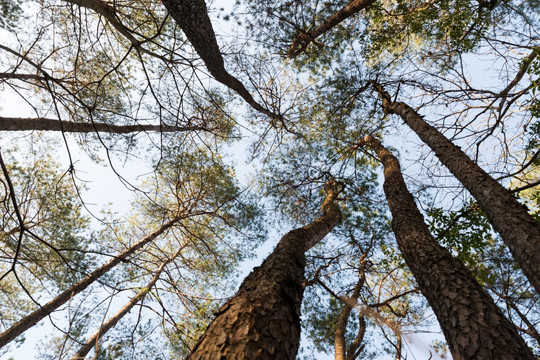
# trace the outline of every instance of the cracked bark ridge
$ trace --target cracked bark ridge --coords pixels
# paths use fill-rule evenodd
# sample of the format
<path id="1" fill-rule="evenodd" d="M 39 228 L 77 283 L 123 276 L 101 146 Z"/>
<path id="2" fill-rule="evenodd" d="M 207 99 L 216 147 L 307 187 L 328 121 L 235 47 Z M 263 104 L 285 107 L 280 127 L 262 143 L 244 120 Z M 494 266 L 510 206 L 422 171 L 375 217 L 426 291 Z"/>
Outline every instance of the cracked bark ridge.
<path id="1" fill-rule="evenodd" d="M 276 359 L 294 359 L 298 350 L 300 335 L 300 311 L 303 294 L 303 288 L 305 261 L 305 252 L 321 240 L 339 223 L 341 216 L 336 200 L 342 185 L 332 179 L 327 182 L 327 195 L 322 207 L 323 215 L 311 223 L 301 228 L 295 229 L 283 236 L 273 252 L 266 258 L 261 266 L 255 268 L 244 280 L 235 296 L 224 304 L 187 359 L 193 360 L 228 359 L 251 359 L 255 360 Z"/>
<path id="2" fill-rule="evenodd" d="M 274 119 L 282 121 L 282 116 L 275 114 L 254 100 L 252 96 L 242 83 L 238 79 L 227 72 L 224 66 L 224 61 L 220 51 L 212 25 L 208 15 L 208 11 L 204 0 L 161 0 L 169 13 L 183 31 L 189 41 L 203 61 L 210 73 L 215 79 L 236 92 L 251 106 L 256 110 Z"/>
<path id="3" fill-rule="evenodd" d="M 354 15 L 360 11 L 366 8 L 375 2 L 375 0 L 353 0 L 339 11 L 333 14 L 322 23 L 311 31 L 297 33 L 289 50 L 288 54 L 289 58 L 294 58 L 304 52 L 311 42 L 314 42 L 316 38 L 328 31 L 346 19 Z"/>
<path id="4" fill-rule="evenodd" d="M 369 135 L 360 145 L 367 144 L 372 147 L 383 164 L 385 180 L 383 187 L 392 215 L 392 226 L 399 247 L 407 264 L 417 281 L 420 289 L 435 313 L 448 343 L 454 360 L 466 360 L 470 359 L 489 360 L 534 359 L 532 352 L 517 332 L 516 328 L 504 315 L 484 289 L 478 284 L 472 275 L 460 261 L 456 259 L 433 238 L 404 181 L 398 160 L 376 139 Z"/>
<path id="5" fill-rule="evenodd" d="M 390 114 L 398 114 L 419 137 L 422 141 L 428 145 L 440 160 L 471 194 L 475 198 L 495 229 L 499 233 L 530 282 L 540 295 L 540 225 L 528 213 L 527 209 L 514 198 L 511 193 L 495 180 L 471 159 L 459 148 L 432 126 L 425 122 L 421 116 L 407 104 L 400 102 L 393 102 L 388 94 L 381 85 L 372 82 L 381 97 L 384 111 Z"/>

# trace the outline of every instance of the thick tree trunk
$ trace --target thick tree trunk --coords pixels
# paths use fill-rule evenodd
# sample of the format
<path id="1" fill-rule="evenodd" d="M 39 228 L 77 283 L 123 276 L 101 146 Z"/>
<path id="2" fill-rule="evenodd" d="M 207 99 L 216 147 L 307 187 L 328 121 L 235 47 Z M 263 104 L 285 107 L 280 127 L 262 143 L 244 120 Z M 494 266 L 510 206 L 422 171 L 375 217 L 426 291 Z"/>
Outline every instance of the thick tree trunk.
<path id="1" fill-rule="evenodd" d="M 320 241 L 340 220 L 340 212 L 336 200 L 339 190 L 335 179 L 327 182 L 327 196 L 322 207 L 323 215 L 310 224 L 287 233 L 280 241 L 273 252 L 268 256 L 260 267 L 256 267 L 244 280 L 235 296 L 224 304 L 192 352 L 188 359 L 251 359 L 255 360 L 274 359 L 294 359 L 298 350 L 300 334 L 300 310 L 303 294 L 302 284 L 304 280 L 305 252 Z"/>
<path id="2" fill-rule="evenodd" d="M 288 54 L 290 58 L 294 58 L 301 54 L 308 46 L 312 42 L 318 37 L 331 29 L 346 19 L 354 15 L 360 11 L 366 8 L 375 2 L 375 0 L 353 0 L 339 11 L 333 14 L 321 24 L 310 31 L 304 32 L 299 32 L 294 39 Z"/>
<path id="3" fill-rule="evenodd" d="M 61 121 L 56 119 L 42 118 L 20 118 L 0 117 L 0 131 L 59 131 L 73 133 L 84 133 L 105 132 L 119 134 L 125 134 L 139 132 L 176 132 L 199 131 L 212 131 L 202 126 L 176 126 L 154 125 L 116 125 L 100 123 L 79 123 L 68 121 Z"/>
<path id="4" fill-rule="evenodd" d="M 439 159 L 464 186 L 478 202 L 479 205 L 511 251 L 514 257 L 529 280 L 540 295 L 540 225 L 528 214 L 527 209 L 514 198 L 511 193 L 496 181 L 473 161 L 462 151 L 436 129 L 425 122 L 417 112 L 405 103 L 392 101 L 388 93 L 378 84 L 373 83 L 383 101 L 383 108 L 385 112 L 398 114 L 410 127 L 434 152 Z"/>
<path id="5" fill-rule="evenodd" d="M 0 334 L 0 349 L 12 341 L 18 336 L 33 326 L 70 300 L 76 295 L 83 291 L 101 276 L 126 259 L 136 251 L 155 239 L 169 229 L 182 218 L 178 217 L 161 226 L 158 230 L 142 239 L 95 270 L 77 283 L 72 286 L 47 303 L 15 323 L 11 327 Z"/>
<path id="6" fill-rule="evenodd" d="M 511 322 L 507 319 L 489 296 L 460 261 L 451 256 L 447 250 L 440 246 L 430 233 L 423 218 L 405 184 L 398 161 L 380 142 L 372 137 L 367 137 L 363 140 L 374 149 L 384 166 L 384 189 L 392 216 L 392 225 L 399 247 L 406 262 L 417 281 L 420 289 L 435 313 L 451 350 L 454 360 L 483 359 L 487 360 L 534 359 L 534 356 Z"/>
<path id="7" fill-rule="evenodd" d="M 236 92 L 251 106 L 256 110 L 274 119 L 282 119 L 279 115 L 273 113 L 268 109 L 257 103 L 249 92 L 239 80 L 227 72 L 224 66 L 224 61 L 220 51 L 212 25 L 208 15 L 208 11 L 204 0 L 161 0 L 169 13 L 183 31 L 189 41 L 203 61 L 211 74 L 215 79 Z"/>

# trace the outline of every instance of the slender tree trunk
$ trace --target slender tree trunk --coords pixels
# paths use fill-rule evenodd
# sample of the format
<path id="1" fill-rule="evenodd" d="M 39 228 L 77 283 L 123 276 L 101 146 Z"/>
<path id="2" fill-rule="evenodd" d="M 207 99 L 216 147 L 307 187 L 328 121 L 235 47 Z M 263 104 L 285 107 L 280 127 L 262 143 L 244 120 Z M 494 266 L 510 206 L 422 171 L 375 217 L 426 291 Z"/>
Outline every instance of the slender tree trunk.
<path id="1" fill-rule="evenodd" d="M 384 190 L 392 215 L 392 226 L 399 247 L 406 262 L 417 281 L 421 291 L 427 299 L 437 318 L 451 350 L 454 360 L 466 360 L 470 359 L 485 360 L 535 359 L 533 354 L 510 321 L 506 318 L 487 293 L 476 281 L 468 269 L 445 249 L 438 244 L 429 231 L 423 218 L 405 184 L 398 161 L 379 141 L 370 136 L 365 138 L 360 144 L 369 144 L 376 152 L 384 167 Z"/>
<path id="2" fill-rule="evenodd" d="M 367 252 L 365 252 L 360 260 L 361 265 L 360 270 L 359 279 L 357 283 L 354 287 L 351 295 L 345 299 L 344 305 L 336 322 L 335 329 L 334 343 L 335 351 L 335 360 L 350 360 L 354 359 L 353 354 L 355 354 L 360 345 L 363 340 L 365 329 L 360 326 L 358 336 L 347 350 L 345 337 L 348 321 L 352 310 L 357 304 L 360 292 L 365 282 L 365 269 Z"/>
<path id="3" fill-rule="evenodd" d="M 211 129 L 200 126 L 176 126 L 154 125 L 144 125 L 140 124 L 132 125 L 116 125 L 101 123 L 79 123 L 68 121 L 61 121 L 56 119 L 42 118 L 20 118 L 0 117 L 0 131 L 60 131 L 74 133 L 84 133 L 105 132 L 119 134 L 123 134 L 139 132 L 176 132 L 199 131 L 211 131 Z"/>
<path id="4" fill-rule="evenodd" d="M 359 326 L 358 332 L 355 338 L 347 350 L 347 356 L 346 360 L 356 360 L 365 347 L 365 343 L 364 345 L 363 342 L 367 326 L 366 322 L 365 317 L 361 312 L 358 316 Z"/>
<path id="5" fill-rule="evenodd" d="M 113 316 L 103 323 L 97 331 L 93 334 L 90 337 L 74 356 L 71 360 L 82 360 L 98 343 L 101 338 L 112 328 L 140 301 L 145 298 L 148 293 L 154 286 L 159 279 L 166 265 L 170 263 L 173 259 L 170 259 L 163 262 L 157 270 L 155 274 L 145 287 L 140 290 L 136 295 Z M 173 258 L 180 254 L 178 253 Z"/>
<path id="6" fill-rule="evenodd" d="M 366 8 L 375 2 L 375 0 L 353 0 L 339 11 L 333 14 L 322 23 L 310 31 L 297 33 L 289 50 L 289 57 L 294 58 L 301 54 L 309 45 L 312 42 L 318 37 L 331 29 L 346 19 L 354 15 L 360 11 Z"/>
<path id="7" fill-rule="evenodd" d="M 398 329 L 396 329 L 395 333 L 397 341 L 396 344 L 396 351 L 395 360 L 402 360 L 402 338 L 399 327 Z"/>
<path id="8" fill-rule="evenodd" d="M 379 84 L 373 83 L 383 101 L 383 108 L 385 112 L 398 114 L 410 127 L 434 152 L 439 159 L 464 186 L 478 202 L 479 205 L 511 251 L 514 257 L 529 280 L 540 295 L 540 225 L 528 214 L 527 209 L 514 198 L 511 193 L 496 181 L 473 161 L 462 151 L 436 129 L 425 122 L 417 112 L 405 103 L 392 101 L 388 93 Z"/>
<path id="9" fill-rule="evenodd" d="M 161 0 L 169 13 L 183 31 L 189 41 L 203 61 L 211 74 L 215 79 L 236 92 L 251 106 L 256 110 L 274 119 L 281 119 L 281 116 L 273 113 L 270 110 L 256 102 L 250 93 L 240 81 L 226 71 L 223 58 L 221 54 L 211 22 L 208 16 L 208 11 L 204 0 Z"/>
<path id="10" fill-rule="evenodd" d="M 40 307 L 11 326 L 11 327 L 0 334 L 0 349 L 21 334 L 36 324 L 78 294 L 84 290 L 100 277 L 131 255 L 136 251 L 165 232 L 182 218 L 178 217 L 164 224 L 155 232 L 142 239 L 123 252 L 116 256 L 100 267 L 44 305 Z"/>
<path id="11" fill-rule="evenodd" d="M 302 300 L 305 262 L 305 252 L 320 241 L 340 220 L 340 211 L 336 202 L 339 184 L 333 179 L 327 182 L 327 196 L 322 206 L 323 216 L 303 227 L 294 230 L 283 236 L 273 252 L 268 256 L 260 267 L 256 267 L 244 280 L 235 296 L 224 304 L 187 359 L 255 359 L 259 360 L 270 359 L 294 359 L 298 350 L 300 334 L 300 309 Z"/>

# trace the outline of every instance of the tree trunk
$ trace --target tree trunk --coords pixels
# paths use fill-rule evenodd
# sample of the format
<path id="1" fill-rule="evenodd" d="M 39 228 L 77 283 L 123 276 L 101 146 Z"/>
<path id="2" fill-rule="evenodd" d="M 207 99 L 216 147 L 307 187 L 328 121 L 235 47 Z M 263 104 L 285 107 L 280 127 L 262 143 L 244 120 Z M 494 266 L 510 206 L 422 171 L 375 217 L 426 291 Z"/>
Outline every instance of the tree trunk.
<path id="1" fill-rule="evenodd" d="M 527 209 L 514 198 L 511 193 L 496 181 L 465 154 L 460 148 L 455 145 L 431 125 L 427 124 L 417 112 L 405 103 L 392 101 L 388 93 L 379 84 L 373 83 L 383 101 L 383 108 L 385 112 L 398 114 L 420 138 L 426 144 L 431 148 L 439 159 L 464 186 L 478 202 L 479 205 L 511 251 L 514 257 L 529 280 L 540 295 L 540 225 L 528 214 Z"/>
<path id="2" fill-rule="evenodd" d="M 307 47 L 312 42 L 318 37 L 331 29 L 346 19 L 354 15 L 360 11 L 366 8 L 375 2 L 375 0 L 353 0 L 339 11 L 333 14 L 321 24 L 312 30 L 305 32 L 301 32 L 297 33 L 289 50 L 289 57 L 294 58 L 301 54 Z"/>
<path id="3" fill-rule="evenodd" d="M 294 230 L 283 236 L 273 252 L 268 256 L 260 267 L 256 267 L 244 280 L 235 296 L 224 304 L 187 359 L 255 359 L 259 360 L 270 359 L 294 359 L 298 350 L 300 335 L 300 309 L 302 300 L 305 262 L 305 252 L 320 241 L 340 220 L 340 212 L 336 200 L 339 193 L 337 182 L 333 179 L 327 182 L 327 196 L 322 206 L 323 216 L 303 227 Z"/>
<path id="4" fill-rule="evenodd" d="M 354 307 L 357 305 L 361 290 L 365 282 L 365 273 L 367 252 L 365 252 L 360 259 L 359 279 L 357 283 L 354 287 L 351 295 L 345 298 L 344 305 L 336 322 L 334 340 L 335 356 L 335 360 L 353 360 L 357 357 L 354 356 L 362 343 L 365 332 L 365 322 L 363 327 L 360 325 L 357 336 L 349 348 L 346 347 L 346 330 L 350 315 Z"/>
<path id="5" fill-rule="evenodd" d="M 118 264 L 126 259 L 136 251 L 165 232 L 180 220 L 180 216 L 162 225 L 158 230 L 142 239 L 123 252 L 119 254 L 75 284 L 68 289 L 57 296 L 46 304 L 40 307 L 11 326 L 11 327 L 0 334 L 0 348 L 6 345 L 20 335 L 43 319 L 84 290 L 100 277 Z"/>
<path id="6" fill-rule="evenodd" d="M 534 359 L 534 356 L 511 322 L 506 318 L 490 297 L 461 262 L 456 259 L 433 238 L 425 224 L 424 220 L 405 184 L 398 161 L 379 141 L 370 136 L 365 138 L 361 145 L 367 143 L 375 150 L 384 167 L 384 190 L 392 215 L 392 226 L 399 247 L 406 262 L 417 281 L 421 291 L 427 299 L 437 318 L 451 350 L 454 360 L 463 360 L 470 359 L 487 360 Z"/>
<path id="7" fill-rule="evenodd" d="M 101 123 L 80 123 L 68 121 L 61 121 L 57 119 L 39 118 L 18 118 L 0 117 L 0 131 L 59 131 L 71 133 L 84 133 L 105 132 L 119 134 L 123 134 L 139 132 L 176 132 L 199 131 L 209 131 L 213 130 L 202 126 L 176 126 L 154 125 L 144 125 L 140 124 L 132 125 L 116 125 Z"/>
<path id="8" fill-rule="evenodd" d="M 363 342 L 366 331 L 367 326 L 366 322 L 365 317 L 362 313 L 359 313 L 358 318 L 359 324 L 359 328 L 357 334 L 355 338 L 347 350 L 347 356 L 346 360 L 356 360 L 365 347 L 365 343 L 364 345 Z"/>
<path id="9" fill-rule="evenodd" d="M 236 92 L 251 106 L 256 110 L 274 119 L 282 119 L 279 115 L 275 114 L 255 101 L 253 97 L 240 81 L 225 70 L 223 58 L 221 54 L 211 22 L 208 16 L 208 11 L 204 0 L 161 0 L 169 13 L 183 31 L 193 47 L 201 58 L 209 71 L 215 79 Z"/>

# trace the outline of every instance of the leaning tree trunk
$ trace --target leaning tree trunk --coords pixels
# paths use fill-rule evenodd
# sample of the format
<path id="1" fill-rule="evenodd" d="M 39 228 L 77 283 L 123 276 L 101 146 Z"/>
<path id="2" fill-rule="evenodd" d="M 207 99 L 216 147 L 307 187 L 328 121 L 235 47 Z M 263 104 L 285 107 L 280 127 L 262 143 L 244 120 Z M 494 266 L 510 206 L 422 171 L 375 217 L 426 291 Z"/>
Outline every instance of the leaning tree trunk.
<path id="1" fill-rule="evenodd" d="M 495 180 L 466 155 L 460 148 L 455 145 L 431 125 L 427 124 L 417 112 L 405 103 L 392 101 L 388 93 L 379 84 L 373 83 L 383 101 L 383 108 L 385 112 L 398 114 L 420 138 L 426 144 L 431 148 L 439 159 L 464 186 L 478 202 L 479 205 L 511 251 L 514 257 L 529 280 L 540 295 L 540 225 L 528 214 L 527 209 L 514 198 L 511 193 Z"/>
<path id="2" fill-rule="evenodd" d="M 312 30 L 297 33 L 289 50 L 288 57 L 294 58 L 301 54 L 308 46 L 312 42 L 314 42 L 316 38 L 322 35 L 346 19 L 354 15 L 374 3 L 376 0 L 352 0 L 344 7 L 329 17 L 323 22 Z"/>
<path id="3" fill-rule="evenodd" d="M 75 296 L 86 289 L 103 275 L 120 263 L 124 261 L 136 251 L 154 240 L 159 236 L 167 231 L 186 216 L 180 216 L 164 224 L 155 232 L 145 237 L 114 257 L 91 273 L 44 305 L 39 305 L 39 308 L 35 310 L 14 324 L 9 328 L 0 334 L 0 348 L 8 344 L 27 330 L 68 302 Z"/>
<path id="4" fill-rule="evenodd" d="M 392 215 L 392 226 L 399 247 L 406 262 L 417 281 L 420 290 L 427 299 L 437 318 L 448 343 L 454 360 L 468 359 L 487 360 L 534 359 L 532 352 L 517 332 L 516 328 L 504 315 L 484 289 L 479 285 L 470 272 L 460 261 L 456 259 L 433 238 L 426 225 L 423 218 L 405 184 L 398 161 L 378 140 L 369 135 L 360 145 L 369 144 L 376 152 L 384 167 L 384 190 Z"/>
<path id="5" fill-rule="evenodd" d="M 116 326 L 117 323 L 134 308 L 136 304 L 143 300 L 146 296 L 156 284 L 166 266 L 176 258 L 180 253 L 182 249 L 181 249 L 170 259 L 168 259 L 161 264 L 150 281 L 145 285 L 147 286 L 141 288 L 135 296 L 128 301 L 120 310 L 101 325 L 98 330 L 93 333 L 85 343 L 81 346 L 77 352 L 72 358 L 72 360 L 83 360 L 90 351 L 96 346 L 96 352 L 97 354 L 99 349 L 98 345 L 99 341 L 106 335 L 109 330 Z"/>
<path id="6" fill-rule="evenodd" d="M 254 100 L 252 96 L 242 83 L 238 79 L 227 72 L 224 65 L 224 61 L 220 51 L 212 25 L 208 15 L 208 11 L 204 0 L 161 0 L 169 13 L 185 34 L 191 44 L 203 61 L 211 74 L 215 79 L 236 92 L 251 106 L 256 110 L 274 119 L 282 119 L 279 115 L 274 113 Z"/>
<path id="7" fill-rule="evenodd" d="M 272 253 L 268 256 L 260 267 L 256 267 L 244 280 L 235 296 L 224 304 L 188 358 L 192 360 L 197 359 L 294 359 L 298 350 L 300 335 L 300 310 L 302 299 L 305 262 L 305 252 L 320 241 L 340 220 L 340 212 L 336 200 L 338 193 L 338 183 L 334 180 L 329 180 L 326 187 L 327 196 L 322 206 L 323 216 L 311 223 L 288 233 L 282 238 Z"/>

